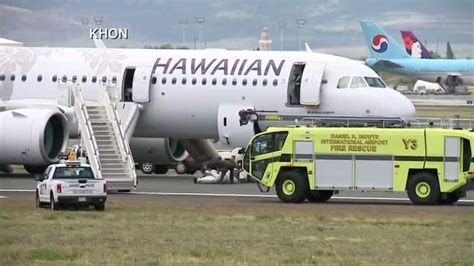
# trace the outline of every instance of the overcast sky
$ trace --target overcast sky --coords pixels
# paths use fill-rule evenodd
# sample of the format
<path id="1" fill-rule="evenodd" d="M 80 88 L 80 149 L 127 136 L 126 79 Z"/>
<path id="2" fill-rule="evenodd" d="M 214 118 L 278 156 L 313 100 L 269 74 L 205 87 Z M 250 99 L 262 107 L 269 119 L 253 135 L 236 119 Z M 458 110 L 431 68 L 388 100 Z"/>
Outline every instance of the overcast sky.
<path id="1" fill-rule="evenodd" d="M 474 59 L 474 0 L 402 0 L 392 1 L 370 0 L 331 0 L 327 1 L 303 0 L 135 0 L 0 0 L 0 37 L 23 42 L 28 46 L 94 46 L 89 37 L 89 27 L 94 27 L 94 17 L 103 17 L 102 27 L 129 28 L 129 40 L 117 41 L 108 40 L 104 43 L 109 47 L 142 47 L 146 45 L 159 45 L 167 43 L 182 45 L 183 27 L 180 23 L 187 22 L 184 26 L 186 46 L 193 48 L 193 40 L 198 38 L 198 27 L 194 19 L 200 17 L 205 18 L 202 28 L 202 40 L 206 41 L 207 47 L 234 49 L 256 49 L 262 27 L 268 26 L 273 43 L 273 50 L 280 50 L 280 34 L 279 23 L 284 22 L 283 37 L 283 49 L 296 51 L 299 47 L 299 33 L 303 41 L 308 42 L 314 50 L 358 58 L 369 55 L 359 25 L 359 19 L 372 19 L 384 26 L 386 30 L 400 41 L 399 29 L 412 29 L 420 40 L 427 42 L 429 50 L 438 50 L 441 55 L 446 54 L 446 41 L 450 41 L 455 54 L 459 58 L 468 56 Z M 296 21 L 299 17 L 305 20 L 304 29 L 298 29 Z M 83 25 L 81 18 L 89 18 L 89 25 Z M 203 43 L 197 43 L 198 48 L 202 47 Z"/>

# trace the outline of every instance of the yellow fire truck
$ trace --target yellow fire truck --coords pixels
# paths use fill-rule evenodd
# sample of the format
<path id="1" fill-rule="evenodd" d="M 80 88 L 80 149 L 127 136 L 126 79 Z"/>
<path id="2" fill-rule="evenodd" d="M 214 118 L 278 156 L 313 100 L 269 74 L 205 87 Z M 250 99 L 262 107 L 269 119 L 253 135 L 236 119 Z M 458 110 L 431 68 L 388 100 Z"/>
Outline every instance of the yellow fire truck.
<path id="1" fill-rule="evenodd" d="M 370 191 L 391 191 L 398 192 L 407 191 L 410 200 L 415 204 L 452 204 L 465 195 L 468 184 L 474 180 L 474 160 L 472 156 L 474 141 L 474 130 L 466 130 L 430 128 L 321 127 L 306 127 L 274 127 L 253 137 L 245 151 L 243 166 L 250 176 L 268 189 L 275 185 L 278 197 L 284 202 L 298 203 L 307 199 L 312 202 L 325 202 L 337 191 L 347 190 Z"/>

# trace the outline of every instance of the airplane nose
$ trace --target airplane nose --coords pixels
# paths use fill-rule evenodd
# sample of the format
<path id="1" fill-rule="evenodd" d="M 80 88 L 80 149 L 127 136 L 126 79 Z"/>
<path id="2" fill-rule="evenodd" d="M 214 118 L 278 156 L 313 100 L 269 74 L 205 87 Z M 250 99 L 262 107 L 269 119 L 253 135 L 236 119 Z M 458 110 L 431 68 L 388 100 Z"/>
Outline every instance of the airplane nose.
<path id="1" fill-rule="evenodd" d="M 392 89 L 387 89 L 389 92 L 389 96 L 391 100 L 392 104 L 388 103 L 386 104 L 391 105 L 392 109 L 393 116 L 402 117 L 406 118 L 409 117 L 415 117 L 416 115 L 416 110 L 414 104 L 404 95 L 399 92 Z"/>

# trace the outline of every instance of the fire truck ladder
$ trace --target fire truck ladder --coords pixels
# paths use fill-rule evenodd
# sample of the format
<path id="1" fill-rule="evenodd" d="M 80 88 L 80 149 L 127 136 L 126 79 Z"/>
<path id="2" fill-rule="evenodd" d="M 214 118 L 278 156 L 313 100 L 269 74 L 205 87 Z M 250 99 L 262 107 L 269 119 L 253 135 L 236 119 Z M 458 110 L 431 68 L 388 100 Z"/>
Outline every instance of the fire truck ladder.
<path id="1" fill-rule="evenodd" d="M 250 122 L 258 125 L 258 123 L 273 122 L 279 125 L 303 125 L 310 126 L 333 127 L 351 127 L 372 126 L 386 128 L 391 128 L 395 127 L 404 128 L 429 128 L 427 127 L 440 128 L 474 129 L 474 119 L 448 118 L 411 117 L 410 118 L 394 117 L 379 117 L 369 116 L 365 117 L 347 116 L 328 116 L 317 114 L 293 115 L 284 115 L 277 112 L 270 111 L 241 110 L 239 113 L 241 125 L 246 125 Z"/>
<path id="2" fill-rule="evenodd" d="M 115 89 L 104 85 L 105 88 L 99 92 L 99 98 L 97 102 L 88 101 L 84 101 L 81 88 L 78 84 L 74 83 L 71 85 L 66 85 L 72 92 L 74 103 L 74 112 L 79 128 L 81 135 L 81 144 L 86 150 L 91 167 L 98 178 L 103 178 L 107 180 L 108 190 L 119 191 L 129 191 L 137 186 L 137 177 L 135 171 L 135 167 L 128 141 L 125 136 L 122 124 L 117 111 L 116 103 L 112 101 L 109 90 Z"/>

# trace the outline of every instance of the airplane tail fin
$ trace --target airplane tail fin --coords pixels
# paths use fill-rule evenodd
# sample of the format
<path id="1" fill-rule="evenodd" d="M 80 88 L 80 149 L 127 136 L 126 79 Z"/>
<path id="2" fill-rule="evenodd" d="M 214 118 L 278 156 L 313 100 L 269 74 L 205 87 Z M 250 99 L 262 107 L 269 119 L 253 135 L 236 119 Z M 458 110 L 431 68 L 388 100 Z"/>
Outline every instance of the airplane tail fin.
<path id="1" fill-rule="evenodd" d="M 421 41 L 419 41 L 417 37 L 410 31 L 403 31 L 402 29 L 401 33 L 405 48 L 407 53 L 413 57 L 418 58 L 423 58 L 430 59 L 432 58 L 431 54 L 426 48 Z"/>
<path id="2" fill-rule="evenodd" d="M 362 20 L 360 23 L 363 33 L 367 43 L 371 58 L 380 59 L 393 59 L 408 58 L 409 56 L 391 36 L 386 32 L 378 25 L 374 21 Z"/>
<path id="3" fill-rule="evenodd" d="M 446 54 L 447 59 L 456 59 L 455 55 L 454 54 L 450 45 L 450 43 L 448 40 L 447 45 L 447 54 L 446 52 L 447 56 Z"/>

